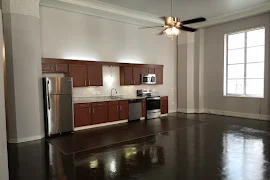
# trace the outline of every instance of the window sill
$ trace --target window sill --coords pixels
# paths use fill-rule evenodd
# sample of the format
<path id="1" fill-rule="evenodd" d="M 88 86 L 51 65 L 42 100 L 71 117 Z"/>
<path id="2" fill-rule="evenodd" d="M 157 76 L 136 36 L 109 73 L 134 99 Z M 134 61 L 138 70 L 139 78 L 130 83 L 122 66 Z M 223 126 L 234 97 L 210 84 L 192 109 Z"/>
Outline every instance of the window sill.
<path id="1" fill-rule="evenodd" d="M 235 95 L 231 94 L 233 95 L 222 95 L 225 97 L 230 97 L 243 98 L 251 98 L 262 99 L 265 97 L 261 96 L 256 96 L 252 95 L 254 96 L 250 95 Z"/>

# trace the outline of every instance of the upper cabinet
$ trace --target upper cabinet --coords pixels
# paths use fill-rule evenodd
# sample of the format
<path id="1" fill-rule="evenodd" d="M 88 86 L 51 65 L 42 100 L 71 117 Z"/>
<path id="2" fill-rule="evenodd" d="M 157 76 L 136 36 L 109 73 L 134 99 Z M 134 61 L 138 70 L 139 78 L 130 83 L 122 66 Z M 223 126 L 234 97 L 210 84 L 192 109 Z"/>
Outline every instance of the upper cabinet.
<path id="1" fill-rule="evenodd" d="M 60 59 L 42 58 L 42 73 L 63 73 L 66 75 L 73 77 L 73 86 L 76 87 L 100 86 L 103 86 L 103 79 L 102 66 L 120 66 L 120 86 L 127 85 L 141 85 L 141 74 L 156 74 L 156 84 L 163 84 L 163 65 L 145 64 L 138 64 L 122 63 L 114 62 L 90 61 L 70 60 Z"/>
<path id="2" fill-rule="evenodd" d="M 69 74 L 72 78 L 73 76 L 73 86 L 76 87 L 95 86 L 101 86 L 103 85 L 102 70 L 102 66 L 97 65 L 86 65 L 74 64 L 70 64 L 69 67 Z"/>
<path id="3" fill-rule="evenodd" d="M 100 65 L 89 65 L 87 66 L 88 78 L 88 86 L 103 86 L 103 79 L 102 66 Z"/>
<path id="4" fill-rule="evenodd" d="M 74 64 L 70 64 L 69 67 L 69 74 L 72 78 L 73 76 L 73 86 L 76 87 L 83 87 L 88 86 L 87 75 L 87 67 L 86 65 Z"/>
<path id="5" fill-rule="evenodd" d="M 155 70 L 156 78 L 156 84 L 163 84 L 163 67 L 157 67 L 153 70 Z"/>

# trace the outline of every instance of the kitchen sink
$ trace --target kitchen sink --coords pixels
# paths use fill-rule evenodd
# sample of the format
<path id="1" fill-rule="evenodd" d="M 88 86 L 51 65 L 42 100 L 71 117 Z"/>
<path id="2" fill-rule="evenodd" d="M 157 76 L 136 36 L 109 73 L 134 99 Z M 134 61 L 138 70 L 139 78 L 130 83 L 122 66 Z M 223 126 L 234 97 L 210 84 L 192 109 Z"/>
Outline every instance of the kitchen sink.
<path id="1" fill-rule="evenodd" d="M 121 97 L 117 96 L 111 96 L 110 99 L 123 99 Z"/>

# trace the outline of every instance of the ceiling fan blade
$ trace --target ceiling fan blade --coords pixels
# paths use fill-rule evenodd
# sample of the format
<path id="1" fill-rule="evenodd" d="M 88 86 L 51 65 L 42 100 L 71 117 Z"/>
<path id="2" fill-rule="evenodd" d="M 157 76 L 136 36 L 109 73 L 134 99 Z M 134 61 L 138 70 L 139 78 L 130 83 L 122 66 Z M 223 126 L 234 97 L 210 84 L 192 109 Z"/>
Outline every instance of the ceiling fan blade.
<path id="1" fill-rule="evenodd" d="M 180 26 L 179 29 L 186 31 L 193 32 L 197 31 L 197 29 L 188 27 L 186 26 Z"/>
<path id="2" fill-rule="evenodd" d="M 164 33 L 164 31 L 161 31 L 161 32 L 156 35 L 163 35 Z"/>
<path id="3" fill-rule="evenodd" d="M 144 29 L 153 28 L 157 28 L 158 27 L 163 28 L 165 26 L 149 26 L 147 27 L 139 27 L 139 29 Z"/>
<path id="4" fill-rule="evenodd" d="M 196 23 L 206 21 L 206 18 L 202 17 L 198 17 L 200 18 L 189 19 L 191 20 L 186 20 L 181 22 L 183 25 L 188 24 Z"/>

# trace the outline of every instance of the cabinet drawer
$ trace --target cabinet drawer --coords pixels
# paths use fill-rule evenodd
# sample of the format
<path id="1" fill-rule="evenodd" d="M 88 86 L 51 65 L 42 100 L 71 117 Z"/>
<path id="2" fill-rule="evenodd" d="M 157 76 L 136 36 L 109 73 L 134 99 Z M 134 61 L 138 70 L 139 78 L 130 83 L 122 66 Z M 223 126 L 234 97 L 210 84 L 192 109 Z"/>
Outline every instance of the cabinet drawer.
<path id="1" fill-rule="evenodd" d="M 119 101 L 115 100 L 113 101 L 108 101 L 108 103 L 106 104 L 111 105 L 118 105 L 119 103 Z"/>
<path id="2" fill-rule="evenodd" d="M 92 107 L 101 106 L 106 106 L 107 104 L 107 102 L 93 102 L 92 105 Z"/>
<path id="3" fill-rule="evenodd" d="M 121 100 L 120 99 L 119 104 L 124 105 L 128 104 L 128 100 Z"/>
<path id="4" fill-rule="evenodd" d="M 89 108 L 90 106 L 90 104 L 88 103 L 77 103 L 75 104 L 74 105 L 75 110 L 76 109 L 83 108 Z"/>
<path id="5" fill-rule="evenodd" d="M 68 65 L 66 64 L 55 64 L 55 70 L 56 72 L 60 72 L 65 73 L 66 72 L 67 74 L 68 70 Z"/>
<path id="6" fill-rule="evenodd" d="M 163 100 L 167 100 L 168 98 L 168 96 L 164 96 L 160 98 Z"/>

